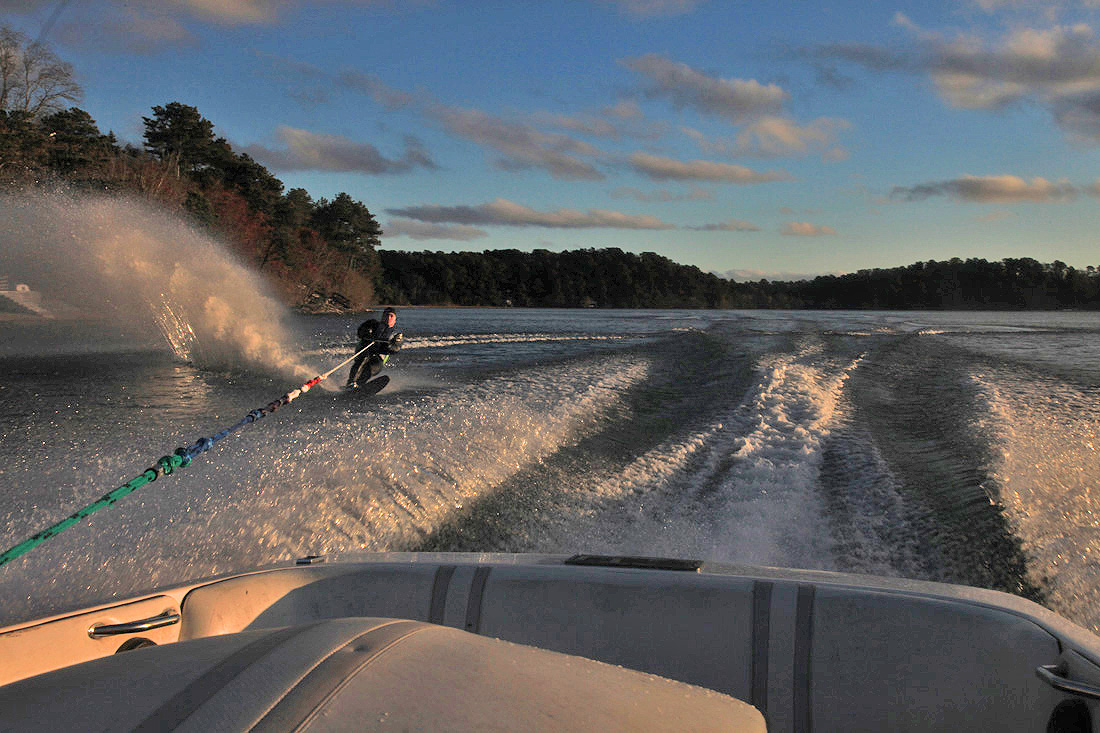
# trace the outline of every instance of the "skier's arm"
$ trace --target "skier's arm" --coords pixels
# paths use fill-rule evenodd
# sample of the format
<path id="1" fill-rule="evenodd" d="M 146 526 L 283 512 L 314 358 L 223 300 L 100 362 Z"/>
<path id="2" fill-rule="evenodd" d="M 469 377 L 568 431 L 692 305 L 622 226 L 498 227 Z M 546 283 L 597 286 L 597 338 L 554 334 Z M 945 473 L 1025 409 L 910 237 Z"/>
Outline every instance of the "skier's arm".
<path id="1" fill-rule="evenodd" d="M 400 350 L 403 344 L 403 334 L 397 333 L 392 336 L 387 343 L 382 344 L 381 347 L 383 353 L 390 354 L 394 353 Z"/>

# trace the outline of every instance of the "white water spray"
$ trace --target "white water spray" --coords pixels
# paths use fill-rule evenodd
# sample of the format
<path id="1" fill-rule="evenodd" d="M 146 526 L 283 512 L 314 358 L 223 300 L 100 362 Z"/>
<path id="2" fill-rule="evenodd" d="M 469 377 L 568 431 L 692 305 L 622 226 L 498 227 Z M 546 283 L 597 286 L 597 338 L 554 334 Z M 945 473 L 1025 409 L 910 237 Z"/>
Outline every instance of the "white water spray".
<path id="1" fill-rule="evenodd" d="M 0 219 L 6 223 L 0 233 L 0 274 L 34 284 L 48 302 L 64 303 L 86 317 L 98 318 L 145 333 L 159 331 L 176 356 L 204 368 L 257 368 L 304 377 L 315 372 L 298 361 L 287 344 L 290 340 L 283 324 L 287 310 L 269 295 L 261 277 L 238 261 L 220 243 L 177 218 L 132 199 L 59 193 L 25 193 L 0 197 Z"/>

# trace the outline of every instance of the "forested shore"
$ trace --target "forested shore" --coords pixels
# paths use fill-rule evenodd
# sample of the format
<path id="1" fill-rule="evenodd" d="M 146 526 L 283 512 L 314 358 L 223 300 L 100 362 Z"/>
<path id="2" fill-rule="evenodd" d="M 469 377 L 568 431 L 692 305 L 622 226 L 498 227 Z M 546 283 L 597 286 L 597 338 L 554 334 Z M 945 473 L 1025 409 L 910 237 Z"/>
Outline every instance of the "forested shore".
<path id="1" fill-rule="evenodd" d="M 502 250 L 466 253 L 380 251 L 382 295 L 387 302 L 411 304 L 477 305 L 546 307 L 860 309 L 951 309 L 966 310 L 1100 308 L 1100 276 L 1094 267 L 1078 270 L 1057 261 L 1047 264 L 1028 258 L 1011 258 L 993 262 L 977 259 L 920 262 L 904 267 L 864 270 L 841 276 L 822 276 L 803 282 L 734 282 L 652 253 L 633 254 L 617 249 L 587 249 L 563 252 Z"/>
<path id="2" fill-rule="evenodd" d="M 0 191 L 43 189 L 138 197 L 190 220 L 195 227 L 208 230 L 264 275 L 289 306 L 359 310 L 378 304 L 549 307 L 883 309 L 1100 309 L 1100 274 L 1093 265 L 1083 269 L 1026 258 L 932 261 L 793 282 L 735 282 L 650 252 L 635 254 L 615 248 L 589 248 L 565 252 L 504 250 L 452 253 L 391 250 L 385 247 L 384 231 L 367 206 L 347 193 L 315 200 L 304 188 L 289 189 L 263 165 L 214 134 L 214 125 L 193 107 L 177 102 L 154 107 L 144 120 L 143 146 L 120 143 L 112 132 L 104 134 L 87 111 L 67 105 L 81 97 L 70 66 L 19 34 L 0 26 Z"/>

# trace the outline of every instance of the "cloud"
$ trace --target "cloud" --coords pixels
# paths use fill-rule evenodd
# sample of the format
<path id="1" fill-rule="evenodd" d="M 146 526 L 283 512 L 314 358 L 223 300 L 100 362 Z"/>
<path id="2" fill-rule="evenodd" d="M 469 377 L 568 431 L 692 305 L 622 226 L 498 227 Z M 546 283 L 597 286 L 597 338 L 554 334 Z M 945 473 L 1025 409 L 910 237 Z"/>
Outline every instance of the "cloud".
<path id="1" fill-rule="evenodd" d="M 780 171 L 772 171 L 760 172 L 743 166 L 709 161 L 680 161 L 638 152 L 630 156 L 630 164 L 638 172 L 654 180 L 698 180 L 727 183 L 754 184 L 791 179 L 788 173 Z"/>
<path id="2" fill-rule="evenodd" d="M 151 11 L 158 15 L 176 15 L 225 26 L 263 25 L 275 23 L 289 11 L 311 4 L 305 0 L 110 0 L 109 4 L 119 5 L 129 9 L 143 9 Z M 0 0 L 0 11 L 29 12 L 41 9 L 52 9 L 60 4 L 56 0 Z M 327 0 L 347 6 L 360 6 L 364 7 L 391 4 L 390 0 Z M 102 4 L 96 4 L 95 12 L 102 13 Z M 97 28 L 105 27 L 100 16 Z"/>
<path id="3" fill-rule="evenodd" d="M 173 0 L 169 3 L 159 0 L 129 0 L 130 4 L 142 4 L 163 11 L 165 6 L 177 9 L 183 14 L 217 24 L 230 26 L 268 24 L 275 23 L 286 10 L 307 4 L 302 0 Z M 380 4 L 379 0 L 342 0 L 343 4 L 367 6 Z"/>
<path id="4" fill-rule="evenodd" d="M 400 159 L 385 158 L 372 144 L 359 143 L 342 136 L 315 133 L 304 130 L 281 125 L 275 133 L 285 147 L 275 150 L 258 145 L 247 146 L 244 151 L 261 162 L 277 170 L 307 170 L 355 172 L 373 174 L 391 174 L 407 172 L 415 168 L 433 169 L 437 167 L 428 155 L 413 138 L 405 138 L 406 152 Z"/>
<path id="5" fill-rule="evenodd" d="M 94 21 L 88 17 L 78 17 L 70 13 L 59 15 L 60 21 L 50 32 L 50 37 L 64 44 L 80 48 L 94 49 L 99 52 L 118 51 L 141 55 L 149 55 L 171 49 L 197 46 L 199 41 L 179 20 L 166 14 L 129 6 L 120 8 L 102 8 Z M 93 21 L 97 30 L 93 37 L 87 30 Z"/>
<path id="6" fill-rule="evenodd" d="M 331 98 L 331 86 L 328 72 L 316 65 L 291 58 L 254 50 L 253 53 L 258 61 L 256 73 L 286 87 L 286 95 L 306 107 L 314 107 L 328 102 Z"/>
<path id="7" fill-rule="evenodd" d="M 554 127 L 571 132 L 606 139 L 636 138 L 652 140 L 659 138 L 668 132 L 670 127 L 667 123 L 646 120 L 637 105 L 633 105 L 633 112 L 629 107 L 618 106 L 600 108 L 595 114 L 566 115 L 540 112 L 528 116 L 532 123 L 541 127 Z"/>
<path id="8" fill-rule="evenodd" d="M 593 165 L 577 156 L 599 157 L 603 154 L 592 145 L 560 134 L 542 132 L 529 125 L 507 121 L 479 110 L 435 105 L 427 113 L 442 124 L 451 133 L 503 153 L 496 165 L 506 170 L 522 170 L 532 168 L 543 168 L 556 178 L 567 180 L 602 180 L 606 178 Z"/>
<path id="9" fill-rule="evenodd" d="M 734 140 L 713 139 L 692 128 L 682 127 L 681 131 L 697 143 L 703 152 L 713 155 L 747 155 L 759 157 L 802 156 L 818 151 L 825 159 L 836 160 L 845 158 L 847 154 L 843 149 L 835 146 L 838 131 L 845 130 L 851 126 L 848 121 L 838 118 L 821 118 L 802 125 L 784 117 L 768 115 L 752 121 L 739 131 Z"/>
<path id="10" fill-rule="evenodd" d="M 790 95 L 776 84 L 762 84 L 754 80 L 725 79 L 709 75 L 684 64 L 657 54 L 649 54 L 641 57 L 624 59 L 620 63 L 629 69 L 649 78 L 648 96 L 668 98 L 676 107 L 690 107 L 706 114 L 722 117 L 738 123 L 755 116 L 778 111 Z"/>
<path id="11" fill-rule="evenodd" d="M 346 70 L 339 73 L 337 77 L 337 82 L 344 87 L 368 96 L 378 103 L 390 109 L 397 109 L 416 104 L 419 100 L 417 96 L 392 87 L 384 83 L 376 76 L 353 70 Z"/>
<path id="12" fill-rule="evenodd" d="M 934 196 L 948 196 L 962 201 L 981 203 L 1005 203 L 1062 201 L 1074 198 L 1078 189 L 1067 181 L 1052 182 L 1040 177 L 1032 178 L 1030 182 L 1014 175 L 982 176 L 965 175 L 956 179 L 923 183 L 908 187 L 895 187 L 891 192 L 891 198 L 907 201 L 921 201 Z"/>
<path id="13" fill-rule="evenodd" d="M 0 13 L 52 13 L 58 22 L 55 28 L 47 27 L 49 37 L 77 47 L 94 48 L 98 51 L 122 50 L 132 53 L 146 55 L 186 46 L 196 46 L 201 42 L 186 26 L 197 22 L 230 27 L 275 24 L 294 9 L 308 5 L 307 0 L 109 0 L 96 3 L 78 3 L 54 0 L 0 0 Z M 389 0 L 337 0 L 346 5 L 370 6 L 383 4 Z M 94 26 L 95 33 L 88 32 Z"/>
<path id="14" fill-rule="evenodd" d="M 781 230 L 782 234 L 790 236 L 813 236 L 836 235 L 836 230 L 829 226 L 820 225 L 815 225 L 808 222 L 803 222 L 791 221 L 784 224 Z"/>
<path id="15" fill-rule="evenodd" d="M 730 219 L 724 222 L 713 224 L 707 224 L 699 226 L 688 226 L 683 228 L 691 230 L 709 232 L 714 231 L 739 232 L 751 232 L 760 231 L 759 227 L 749 222 L 741 220 Z"/>
<path id="16" fill-rule="evenodd" d="M 642 202 L 648 202 L 708 201 L 714 199 L 714 195 L 708 191 L 694 186 L 688 193 L 676 193 L 663 188 L 652 191 L 646 191 L 633 187 L 622 186 L 611 191 L 610 195 L 615 198 L 623 198 L 630 197 Z"/>
<path id="17" fill-rule="evenodd" d="M 1049 111 L 1058 125 L 1071 134 L 1095 142 L 1100 142 L 1100 48 L 1093 28 L 1085 23 L 1037 28 L 1016 27 L 998 38 L 987 40 L 964 34 L 947 35 L 922 29 L 899 12 L 894 22 L 912 35 L 911 48 L 896 51 L 877 46 L 849 44 L 821 46 L 813 53 L 819 58 L 847 61 L 875 71 L 900 71 L 930 75 L 942 99 L 953 107 L 968 109 L 998 109 L 1026 102 L 1041 105 Z"/>
<path id="18" fill-rule="evenodd" d="M 464 225 L 443 225 L 405 219 L 396 219 L 388 222 L 384 228 L 384 236 L 389 237 L 406 237 L 417 240 L 446 240 L 469 241 L 488 236 L 487 232 L 476 227 Z"/>
<path id="19" fill-rule="evenodd" d="M 386 210 L 389 215 L 430 223 L 451 223 L 467 225 L 492 225 L 573 229 L 594 228 L 639 229 L 669 229 L 674 228 L 655 217 L 646 215 L 631 215 L 609 210 L 590 210 L 585 212 L 569 209 L 560 209 L 550 212 L 541 212 L 498 197 L 495 201 L 475 206 L 450 206 L 426 205 Z"/>
<path id="20" fill-rule="evenodd" d="M 624 14 L 640 18 L 677 15 L 689 13 L 706 0 L 600 0 L 606 4 L 616 5 Z"/>
<path id="21" fill-rule="evenodd" d="M 835 118 L 820 118 L 804 125 L 800 125 L 788 119 L 775 116 L 766 116 L 754 121 L 738 133 L 736 142 L 739 149 L 745 153 L 764 156 L 804 155 L 814 150 L 827 149 L 835 143 L 837 131 L 847 129 L 851 126 L 846 120 Z"/>
<path id="22" fill-rule="evenodd" d="M 1048 14 L 1064 6 L 1080 5 L 1087 8 L 1093 8 L 1100 7 L 1100 0 L 987 0 L 973 0 L 973 4 L 990 14 L 1005 8 L 1016 9 L 1035 9 Z"/>
<path id="23" fill-rule="evenodd" d="M 96 12 L 112 13 L 111 5 L 119 5 L 132 12 L 152 11 L 158 16 L 180 16 L 227 26 L 265 24 L 276 22 L 282 10 L 302 3 L 291 0 L 172 0 L 168 2 L 161 0 L 129 0 L 125 2 L 116 0 L 105 8 L 97 8 Z M 54 0 L 6 0 L 0 3 L 0 10 L 30 11 L 39 7 L 48 9 L 59 4 Z M 96 24 L 101 29 L 108 24 Z"/>
<path id="24" fill-rule="evenodd" d="M 619 138 L 622 133 L 621 129 L 610 121 L 596 117 L 586 116 L 581 117 L 558 114 L 539 113 L 534 116 L 536 122 L 547 126 L 551 126 L 600 138 Z"/>
<path id="25" fill-rule="evenodd" d="M 536 168 L 547 170 L 553 177 L 565 180 L 602 180 L 606 177 L 583 157 L 602 158 L 603 152 L 590 144 L 559 133 L 544 132 L 531 125 L 507 120 L 480 110 L 446 105 L 426 93 L 409 93 L 389 86 L 375 76 L 357 71 L 344 71 L 337 78 L 343 87 L 368 96 L 380 104 L 392 109 L 408 108 L 438 123 L 451 134 L 500 153 L 495 163 L 499 168 L 512 171 Z M 611 127 L 600 127 L 597 120 L 558 116 L 546 119 L 548 123 L 593 134 L 610 135 Z"/>
<path id="26" fill-rule="evenodd" d="M 818 46 L 811 54 L 816 57 L 853 63 L 877 72 L 900 71 L 914 72 L 921 70 L 924 64 L 917 54 L 910 51 L 901 50 L 897 51 L 876 45 L 860 43 L 835 43 Z"/>
<path id="27" fill-rule="evenodd" d="M 288 4 L 285 0 L 176 0 L 174 4 L 190 14 L 210 21 L 227 25 L 241 25 L 270 23 L 276 20 L 280 10 Z"/>

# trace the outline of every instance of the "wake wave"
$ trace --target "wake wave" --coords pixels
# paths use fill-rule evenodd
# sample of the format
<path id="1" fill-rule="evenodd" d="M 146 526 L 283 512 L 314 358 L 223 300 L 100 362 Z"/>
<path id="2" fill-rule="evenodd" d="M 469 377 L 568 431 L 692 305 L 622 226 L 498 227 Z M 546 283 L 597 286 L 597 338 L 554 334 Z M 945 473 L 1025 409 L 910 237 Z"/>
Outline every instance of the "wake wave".
<path id="1" fill-rule="evenodd" d="M 821 344 L 805 344 L 797 353 L 767 356 L 759 365 L 757 379 L 748 398 L 702 429 L 663 443 L 633 461 L 617 475 L 605 477 L 586 492 L 584 516 L 563 518 L 560 525 L 533 548 L 546 551 L 580 547 L 600 552 L 652 554 L 812 568 L 836 568 L 830 530 L 817 488 L 824 439 L 828 434 L 845 381 L 860 359 L 836 366 L 821 358 Z"/>
<path id="2" fill-rule="evenodd" d="M 47 611 L 27 604 L 68 602 L 74 605 L 129 595 L 156 586 L 311 554 L 403 549 L 437 527 L 448 515 L 593 429 L 603 413 L 619 404 L 623 392 L 647 377 L 647 359 L 627 356 L 573 365 L 568 381 L 554 368 L 533 369 L 442 390 L 413 399 L 363 404 L 338 397 L 315 397 L 295 404 L 302 417 L 291 422 L 288 414 L 258 430 L 237 434 L 209 460 L 195 462 L 163 491 L 151 490 L 115 511 L 101 513 L 5 568 L 9 582 L 0 589 L 0 608 L 6 621 Z M 50 594 L 28 598 L 19 577 L 53 577 Z M 51 572 L 58 567 L 68 568 L 63 575 Z"/>
<path id="3" fill-rule="evenodd" d="M 998 449 L 993 471 L 1001 488 L 1000 497 L 1006 513 L 1022 543 L 1029 560 L 1028 567 L 1034 582 L 1045 587 L 1050 607 L 1094 631 L 1100 631 L 1100 494 L 1097 490 L 1100 473 L 1095 453 L 1100 443 L 1100 413 L 1093 395 L 1058 379 L 998 370 L 977 371 L 970 377 L 988 404 L 989 416 L 985 425 Z"/>

